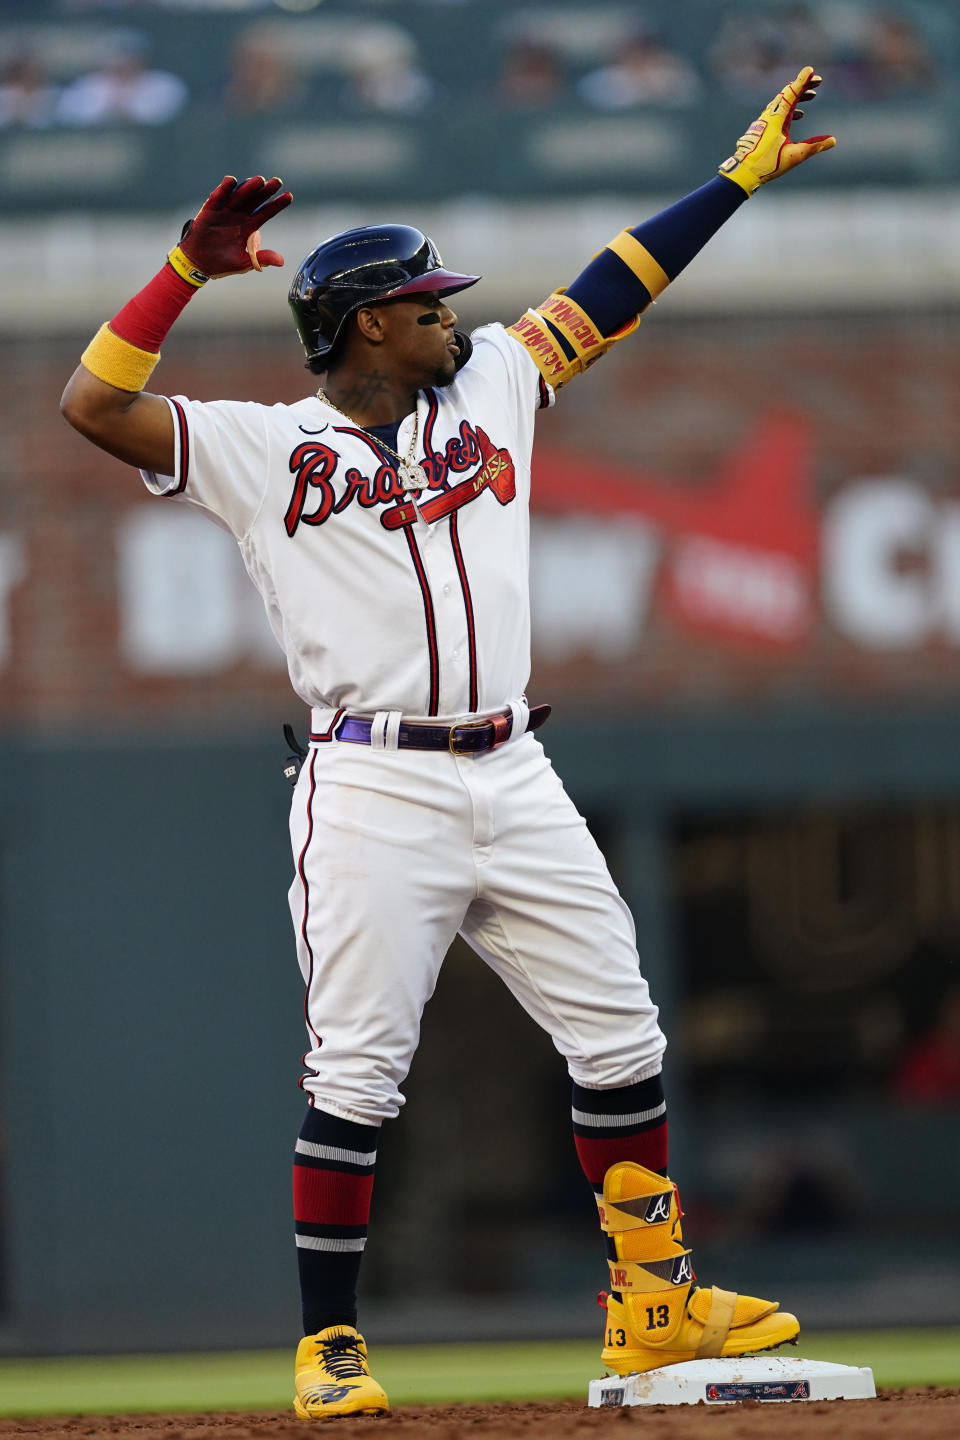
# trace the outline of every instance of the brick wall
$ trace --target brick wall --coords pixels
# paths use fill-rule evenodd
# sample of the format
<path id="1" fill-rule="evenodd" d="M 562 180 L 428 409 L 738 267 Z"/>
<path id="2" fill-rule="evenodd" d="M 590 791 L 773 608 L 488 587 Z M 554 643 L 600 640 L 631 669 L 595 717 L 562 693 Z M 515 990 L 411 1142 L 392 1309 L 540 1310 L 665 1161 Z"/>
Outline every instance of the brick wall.
<path id="1" fill-rule="evenodd" d="M 759 699 L 778 704 L 808 698 L 945 699 L 955 694 L 960 625 L 960 425 L 954 400 L 960 375 L 960 351 L 948 317 L 862 320 L 646 321 L 641 334 L 564 393 L 556 410 L 541 418 L 535 471 L 534 592 L 536 647 L 531 692 L 577 708 L 587 697 L 627 708 L 680 702 L 709 707 Z M 82 342 L 4 343 L 3 440 L 0 446 L 0 723 L 58 729 L 150 725 L 192 730 L 226 718 L 248 729 L 300 714 L 278 654 L 256 629 L 255 607 L 237 609 L 237 634 L 207 670 L 130 660 L 120 549 L 132 516 L 158 512 L 134 472 L 88 445 L 58 418 L 57 401 Z M 309 384 L 293 337 L 265 334 L 202 343 L 174 336 L 156 383 L 201 398 L 280 400 L 304 394 Z"/>

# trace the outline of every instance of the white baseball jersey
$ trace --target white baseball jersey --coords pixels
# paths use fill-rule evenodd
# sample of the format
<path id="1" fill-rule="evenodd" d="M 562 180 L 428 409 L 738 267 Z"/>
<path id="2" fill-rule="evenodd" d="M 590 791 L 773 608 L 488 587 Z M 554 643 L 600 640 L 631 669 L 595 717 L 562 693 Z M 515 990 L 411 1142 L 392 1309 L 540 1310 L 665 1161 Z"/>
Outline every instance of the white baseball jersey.
<path id="1" fill-rule="evenodd" d="M 361 1123 L 378 1124 L 403 1104 L 400 1087 L 417 1044 L 421 1013 L 458 929 L 550 1035 L 578 1083 L 596 1087 L 627 1085 L 658 1072 L 665 1042 L 639 966 L 632 921 L 595 843 L 534 736 L 515 723 L 509 744 L 475 757 L 396 747 L 396 738 L 367 746 L 339 741 L 336 722 L 343 711 L 446 719 L 510 707 L 521 720 L 530 660 L 528 573 L 530 468 L 535 412 L 554 400 L 529 354 L 497 324 L 476 331 L 473 355 L 450 386 L 420 392 L 416 454 L 430 483 L 417 497 L 401 492 L 397 459 L 338 411 L 314 396 L 286 406 L 170 399 L 177 434 L 175 477 L 144 476 L 151 489 L 202 508 L 234 534 L 287 658 L 293 687 L 312 709 L 311 750 L 298 779 L 289 820 L 296 871 L 289 897 L 304 983 L 308 1040 L 303 1085 L 320 1109 Z M 413 414 L 401 424 L 397 449 L 405 457 L 413 432 Z"/>
<path id="2" fill-rule="evenodd" d="M 397 476 L 398 461 L 346 417 L 313 395 L 290 405 L 170 398 L 176 437 L 174 477 L 143 473 L 148 487 L 159 495 L 183 500 L 208 513 L 233 534 L 286 656 L 293 689 L 313 710 L 314 729 L 332 726 L 340 712 L 401 711 L 405 716 L 449 718 L 497 709 L 522 696 L 530 670 L 529 562 L 530 468 L 535 412 L 554 400 L 529 354 L 494 323 L 475 332 L 472 358 L 448 387 L 427 389 L 418 396 L 418 458 L 429 480 L 429 490 L 403 494 Z M 400 426 L 397 450 L 406 456 L 415 424 L 412 413 Z"/>

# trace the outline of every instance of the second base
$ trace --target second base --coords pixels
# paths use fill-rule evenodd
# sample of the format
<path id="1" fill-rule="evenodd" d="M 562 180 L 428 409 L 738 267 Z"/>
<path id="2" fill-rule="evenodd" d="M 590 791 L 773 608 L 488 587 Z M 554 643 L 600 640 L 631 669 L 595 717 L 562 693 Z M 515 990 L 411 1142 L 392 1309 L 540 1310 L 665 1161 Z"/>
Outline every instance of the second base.
<path id="1" fill-rule="evenodd" d="M 740 1358 L 702 1359 L 666 1366 L 645 1373 L 606 1377 L 589 1382 L 589 1407 L 650 1405 L 727 1404 L 740 1401 L 795 1402 L 831 1399 L 873 1398 L 876 1394 L 872 1369 L 822 1361 L 764 1356 L 749 1356 Z"/>

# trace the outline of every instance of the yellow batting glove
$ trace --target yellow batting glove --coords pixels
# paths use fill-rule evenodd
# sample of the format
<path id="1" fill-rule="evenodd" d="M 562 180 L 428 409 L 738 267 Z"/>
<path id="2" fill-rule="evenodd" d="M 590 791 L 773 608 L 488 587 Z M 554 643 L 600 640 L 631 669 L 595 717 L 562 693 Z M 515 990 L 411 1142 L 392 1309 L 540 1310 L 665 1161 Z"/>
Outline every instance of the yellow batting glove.
<path id="1" fill-rule="evenodd" d="M 822 79 L 810 66 L 804 66 L 795 80 L 784 86 L 738 141 L 735 152 L 719 166 L 719 172 L 740 186 L 749 196 L 760 186 L 794 168 L 813 155 L 834 147 L 837 140 L 831 135 L 814 136 L 804 141 L 791 141 L 790 128 L 793 119 L 802 117 L 804 111 L 797 108 L 799 102 L 814 99 Z"/>

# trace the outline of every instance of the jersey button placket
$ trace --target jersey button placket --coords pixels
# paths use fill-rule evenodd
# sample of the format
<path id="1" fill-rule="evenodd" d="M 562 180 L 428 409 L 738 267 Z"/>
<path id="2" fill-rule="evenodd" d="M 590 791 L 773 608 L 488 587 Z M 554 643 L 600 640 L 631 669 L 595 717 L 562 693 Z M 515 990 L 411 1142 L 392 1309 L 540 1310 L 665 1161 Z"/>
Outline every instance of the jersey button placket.
<path id="1" fill-rule="evenodd" d="M 462 595 L 450 546 L 441 545 L 431 549 L 424 557 L 434 595 L 437 597 L 436 616 L 440 658 L 440 712 L 447 714 L 461 714 L 469 711 L 469 680 L 465 658 L 466 648 L 466 621 Z M 431 531 L 446 531 L 447 522 L 442 521 L 430 527 Z"/>
<path id="2" fill-rule="evenodd" d="M 435 598 L 435 611 L 440 669 L 440 714 L 465 714 L 469 712 L 471 688 L 467 652 L 468 645 L 467 622 L 463 593 L 451 542 L 451 522 L 448 517 L 429 525 L 421 520 L 418 526 L 418 538 L 425 532 L 430 543 L 422 545 L 421 551 L 431 590 Z M 418 401 L 421 437 L 425 435 L 429 408 L 422 393 Z M 405 438 L 409 444 L 409 433 L 402 428 L 398 439 Z"/>

